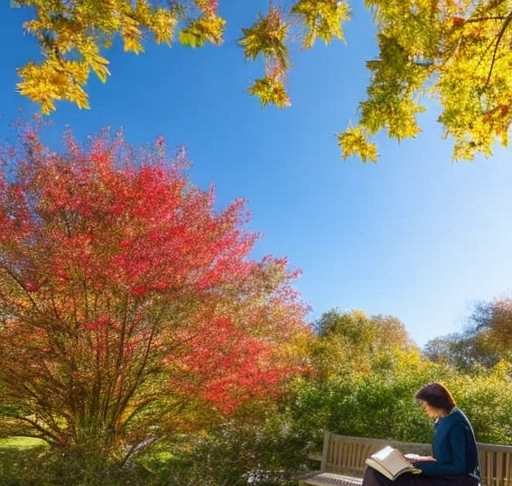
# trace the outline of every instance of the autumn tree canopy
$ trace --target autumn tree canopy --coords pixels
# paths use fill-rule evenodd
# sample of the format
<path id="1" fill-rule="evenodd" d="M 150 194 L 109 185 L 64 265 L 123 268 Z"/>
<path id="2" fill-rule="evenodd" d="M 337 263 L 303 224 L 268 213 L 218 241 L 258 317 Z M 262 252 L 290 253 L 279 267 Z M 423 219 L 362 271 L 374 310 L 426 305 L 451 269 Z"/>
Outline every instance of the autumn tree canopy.
<path id="1" fill-rule="evenodd" d="M 365 0 L 365 6 L 370 11 L 376 25 L 379 54 L 375 59 L 365 60 L 371 76 L 366 99 L 359 103 L 360 118 L 355 126 L 349 126 L 337 136 L 343 159 L 353 155 L 374 162 L 378 159 L 377 148 L 372 138 L 382 130 L 397 141 L 415 136 L 421 131 L 416 118 L 433 98 L 439 102 L 442 110 L 438 120 L 444 126 L 444 135 L 454 141 L 454 159 L 471 160 L 478 153 L 490 156 L 496 140 L 507 146 L 509 129 L 512 119 L 512 78 L 510 74 L 512 31 L 512 0 Z M 89 106 L 85 87 L 92 71 L 104 82 L 109 75 L 108 60 L 104 53 L 117 36 L 121 37 L 125 51 L 139 53 L 144 50 L 144 41 L 149 35 L 158 43 L 172 44 L 175 40 L 186 46 L 199 47 L 207 43 L 221 45 L 227 19 L 219 14 L 219 0 L 180 0 L 165 2 L 150 0 L 112 0 L 99 2 L 88 0 L 17 0 L 18 5 L 32 8 L 33 18 L 24 24 L 25 31 L 35 36 L 44 56 L 41 63 L 30 62 L 18 69 L 21 79 L 18 88 L 22 94 L 41 104 L 43 114 L 55 110 L 55 101 L 68 100 L 83 108 Z M 246 60 L 264 59 L 265 70 L 249 89 L 250 94 L 258 97 L 263 105 L 272 104 L 282 108 L 291 104 L 285 84 L 290 68 L 289 46 L 299 38 L 303 49 L 309 49 L 318 41 L 344 40 L 343 24 L 352 17 L 348 0 L 295 0 L 291 2 L 276 0 L 269 3 L 268 11 L 254 13 L 254 23 L 241 29 L 239 43 Z"/>
<path id="2" fill-rule="evenodd" d="M 181 152 L 172 162 L 166 157 L 164 141 L 159 138 L 152 148 L 135 148 L 105 129 L 82 146 L 67 132 L 63 153 L 57 153 L 43 145 L 35 128 L 20 126 L 18 143 L 2 147 L 0 182 L 0 382 L 3 388 L 2 404 L 10 413 L 9 419 L 0 422 L 3 433 L 40 437 L 61 448 L 92 445 L 103 452 L 126 452 L 159 436 L 193 429 L 216 416 L 225 416 L 247 401 L 267 399 L 283 391 L 282 383 L 300 369 L 293 351 L 293 340 L 304 335 L 306 310 L 291 285 L 297 274 L 287 270 L 287 261 L 269 256 L 255 262 L 249 255 L 258 236 L 243 230 L 248 217 L 243 200 L 237 200 L 218 213 L 214 208 L 214 193 L 197 189 L 186 176 L 187 160 Z"/>
<path id="3" fill-rule="evenodd" d="M 463 332 L 437 338 L 428 342 L 424 350 L 431 360 L 451 365 L 462 371 L 472 371 L 479 368 L 490 369 L 497 365 L 501 361 L 511 362 L 512 353 L 512 299 L 508 297 L 501 297 L 488 302 L 480 302 L 476 304 L 473 311 Z"/>

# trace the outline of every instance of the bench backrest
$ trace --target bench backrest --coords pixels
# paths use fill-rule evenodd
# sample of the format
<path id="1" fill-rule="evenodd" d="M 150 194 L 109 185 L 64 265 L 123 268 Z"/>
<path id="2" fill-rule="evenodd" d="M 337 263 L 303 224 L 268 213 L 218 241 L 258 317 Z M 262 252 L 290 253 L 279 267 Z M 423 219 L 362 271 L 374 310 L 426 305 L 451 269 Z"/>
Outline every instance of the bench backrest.
<path id="1" fill-rule="evenodd" d="M 482 482 L 485 486 L 512 486 L 512 446 L 506 445 L 501 445 L 478 443 L 479 454 Z"/>
<path id="2" fill-rule="evenodd" d="M 431 444 L 397 442 L 387 440 L 345 436 L 325 432 L 321 466 L 322 471 L 335 472 L 341 472 L 348 474 L 362 475 L 365 467 L 365 460 L 373 453 L 388 445 L 403 451 L 425 455 L 431 455 Z M 482 482 L 486 486 L 512 486 L 512 446 L 478 443 Z"/>

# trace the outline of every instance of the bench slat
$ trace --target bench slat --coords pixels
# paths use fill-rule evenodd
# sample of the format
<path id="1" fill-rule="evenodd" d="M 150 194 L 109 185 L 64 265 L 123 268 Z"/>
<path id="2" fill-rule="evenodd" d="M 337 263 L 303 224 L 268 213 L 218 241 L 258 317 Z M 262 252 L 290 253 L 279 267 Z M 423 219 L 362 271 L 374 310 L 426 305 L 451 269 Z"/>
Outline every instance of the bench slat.
<path id="1" fill-rule="evenodd" d="M 321 473 L 309 478 L 301 481 L 298 483 L 302 485 L 321 486 L 329 485 L 350 486 L 361 486 L 362 482 L 362 479 L 353 477 L 330 473 Z"/>

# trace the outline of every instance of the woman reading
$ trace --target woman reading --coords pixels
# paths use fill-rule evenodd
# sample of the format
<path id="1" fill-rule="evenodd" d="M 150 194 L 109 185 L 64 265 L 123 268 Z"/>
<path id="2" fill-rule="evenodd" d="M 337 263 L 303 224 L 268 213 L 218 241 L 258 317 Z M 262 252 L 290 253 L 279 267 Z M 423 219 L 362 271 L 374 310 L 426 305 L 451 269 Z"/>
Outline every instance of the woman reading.
<path id="1" fill-rule="evenodd" d="M 472 427 L 469 421 L 462 411 L 457 407 L 450 393 L 445 386 L 439 383 L 431 383 L 421 388 L 415 395 L 416 399 L 421 403 L 428 417 L 435 419 L 432 444 L 433 456 L 420 456 L 412 454 L 405 454 L 406 458 L 413 464 L 420 474 L 406 473 L 399 476 L 393 481 L 371 467 L 367 467 L 363 480 L 363 486 L 479 486 L 480 479 L 478 453 L 476 441 Z"/>

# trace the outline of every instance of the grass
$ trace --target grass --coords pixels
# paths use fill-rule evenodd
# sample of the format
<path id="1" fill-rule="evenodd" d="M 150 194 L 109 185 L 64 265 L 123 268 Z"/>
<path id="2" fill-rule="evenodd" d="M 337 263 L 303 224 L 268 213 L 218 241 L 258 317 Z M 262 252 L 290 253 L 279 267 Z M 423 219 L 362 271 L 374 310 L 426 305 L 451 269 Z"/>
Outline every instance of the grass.
<path id="1" fill-rule="evenodd" d="M 30 481 L 24 482 L 24 476 L 29 476 L 32 478 L 38 474 L 39 466 L 37 459 L 41 452 L 48 448 L 47 443 L 39 439 L 24 437 L 9 437 L 0 439 L 0 483 L 4 486 L 38 486 L 38 484 Z"/>
<path id="2" fill-rule="evenodd" d="M 116 466 L 111 467 L 105 463 L 93 459 L 85 463 L 74 457 L 64 457 L 60 454 L 52 454 L 47 443 L 39 439 L 23 437 L 0 438 L 0 486 L 147 486 L 160 486 L 156 481 L 158 477 L 147 468 L 134 464 L 129 467 L 120 468 Z M 156 460 L 152 465 L 156 468 L 160 465 Z M 160 482 L 160 485 L 168 483 Z"/>
<path id="3" fill-rule="evenodd" d="M 42 447 L 47 447 L 46 442 L 40 439 L 27 437 L 11 437 L 7 438 L 0 439 L 0 452 L 5 449 L 9 450 L 10 449 L 24 450 Z"/>

